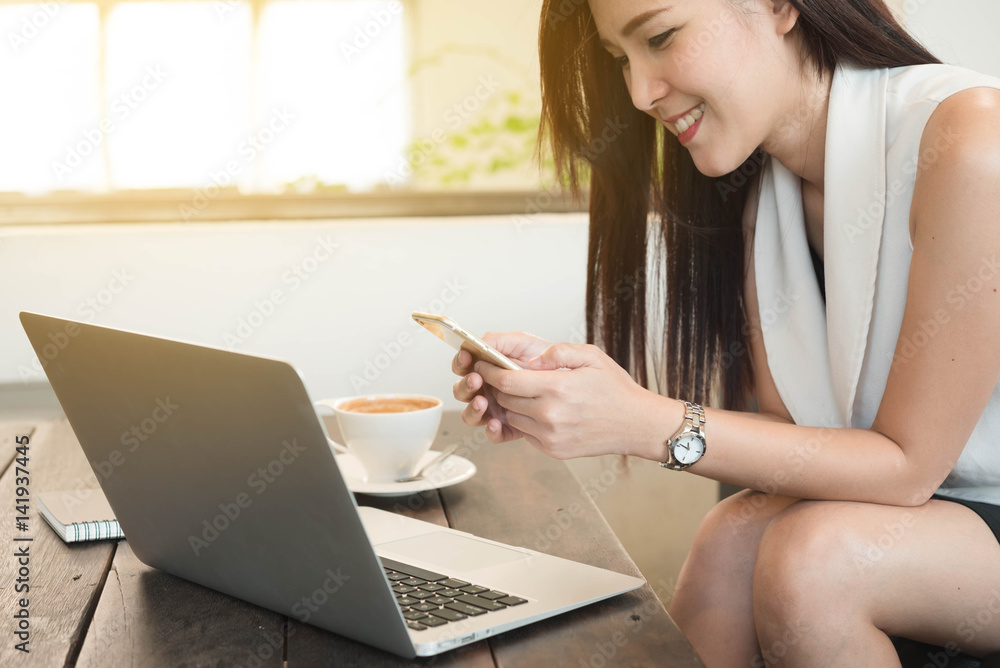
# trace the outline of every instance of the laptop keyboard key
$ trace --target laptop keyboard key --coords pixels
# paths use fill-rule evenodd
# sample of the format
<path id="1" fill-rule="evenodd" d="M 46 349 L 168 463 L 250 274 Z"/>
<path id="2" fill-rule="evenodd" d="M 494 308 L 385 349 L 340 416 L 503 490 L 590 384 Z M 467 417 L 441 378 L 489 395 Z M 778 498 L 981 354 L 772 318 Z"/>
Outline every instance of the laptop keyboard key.
<path id="1" fill-rule="evenodd" d="M 456 601 L 445 605 L 444 607 L 464 614 L 474 616 L 486 613 L 486 610 L 479 607 Z"/>
<path id="2" fill-rule="evenodd" d="M 451 588 L 438 592 L 439 595 L 451 598 L 463 594 L 462 590 Z"/>
<path id="3" fill-rule="evenodd" d="M 499 591 L 492 590 L 479 593 L 478 596 L 491 600 L 496 600 L 508 596 L 507 594 Z"/>
<path id="4" fill-rule="evenodd" d="M 459 588 L 464 592 L 470 594 L 477 594 L 481 592 L 488 591 L 488 588 L 483 587 L 476 585 L 469 585 Z"/>
<path id="5" fill-rule="evenodd" d="M 402 584 L 415 587 L 420 585 L 427 584 L 427 581 L 419 578 L 412 578 L 412 577 L 402 581 Z"/>
<path id="6" fill-rule="evenodd" d="M 453 588 L 459 588 L 470 585 L 470 583 L 456 579 L 449 578 L 442 580 L 438 581 L 438 583 L 446 587 Z"/>
<path id="7" fill-rule="evenodd" d="M 393 591 L 399 594 L 407 594 L 416 591 L 416 588 L 401 584 L 397 584 L 392 587 Z"/>
<path id="8" fill-rule="evenodd" d="M 392 572 L 387 574 L 387 579 L 393 582 L 403 580 L 408 578 L 410 576 L 404 575 L 406 574 Z"/>
<path id="9" fill-rule="evenodd" d="M 460 613 L 454 610 L 446 608 L 441 608 L 436 610 L 430 611 L 430 615 L 435 616 L 450 621 L 458 621 L 466 618 L 466 615 Z"/>
<path id="10" fill-rule="evenodd" d="M 456 601 L 473 605 L 488 611 L 493 611 L 505 608 L 506 606 L 478 596 L 468 594 L 456 597 Z"/>
<path id="11" fill-rule="evenodd" d="M 409 621 L 407 624 L 409 628 L 416 630 L 425 630 L 429 627 L 417 622 L 413 621 Z"/>
<path id="12" fill-rule="evenodd" d="M 434 604 L 435 606 L 439 606 L 449 602 L 453 599 L 440 596 L 435 596 L 424 600 L 429 604 Z"/>
<path id="13" fill-rule="evenodd" d="M 428 615 L 427 617 L 421 619 L 420 622 L 421 623 L 431 627 L 439 626 L 447 623 L 447 621 L 438 617 L 432 615 Z"/>
<path id="14" fill-rule="evenodd" d="M 408 595 L 414 598 L 421 599 L 421 600 L 432 597 L 436 594 L 424 591 L 416 590 L 408 594 Z"/>
<path id="15" fill-rule="evenodd" d="M 446 588 L 441 585 L 434 583 L 429 583 L 418 586 L 418 588 L 425 591 L 432 592 L 436 592 Z"/>
<path id="16" fill-rule="evenodd" d="M 436 605 L 425 602 L 421 602 L 421 603 L 411 606 L 411 609 L 424 612 L 435 610 L 439 607 Z"/>
<path id="17" fill-rule="evenodd" d="M 417 620 L 427 616 L 426 612 L 416 611 L 411 611 L 403 614 L 404 618 L 405 618 L 411 621 Z"/>
<path id="18" fill-rule="evenodd" d="M 510 606 L 519 605 L 528 601 L 525 599 L 513 596 L 508 596 L 504 598 L 498 599 L 496 601 L 505 605 Z"/>
<path id="19" fill-rule="evenodd" d="M 419 599 L 413 598 L 407 595 L 408 596 L 397 597 L 397 604 L 401 607 L 405 607 L 418 604 L 420 601 Z"/>

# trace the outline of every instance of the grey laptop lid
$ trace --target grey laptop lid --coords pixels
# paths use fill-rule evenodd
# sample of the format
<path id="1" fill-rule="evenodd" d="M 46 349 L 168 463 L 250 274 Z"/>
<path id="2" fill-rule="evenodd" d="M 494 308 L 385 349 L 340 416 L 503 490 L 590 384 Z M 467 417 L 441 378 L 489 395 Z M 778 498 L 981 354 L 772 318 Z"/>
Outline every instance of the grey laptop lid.
<path id="1" fill-rule="evenodd" d="M 322 427 L 296 369 L 284 362 L 24 312 L 20 320 L 136 556 L 147 565 L 402 656 L 415 657 L 414 647 L 379 562 L 366 535 L 353 498 L 340 475 Z"/>

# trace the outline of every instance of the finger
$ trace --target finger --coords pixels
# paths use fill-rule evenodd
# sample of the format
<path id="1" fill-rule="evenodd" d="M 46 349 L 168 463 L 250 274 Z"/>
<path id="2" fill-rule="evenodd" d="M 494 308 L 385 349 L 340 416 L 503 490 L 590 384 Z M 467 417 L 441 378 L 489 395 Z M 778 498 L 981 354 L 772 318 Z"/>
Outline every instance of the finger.
<path id="1" fill-rule="evenodd" d="M 482 377 L 477 373 L 471 373 L 455 382 L 453 386 L 453 396 L 460 401 L 468 403 L 472 398 L 478 394 L 483 385 Z"/>
<path id="2" fill-rule="evenodd" d="M 537 355 L 550 344 L 545 340 L 533 335 L 523 332 L 491 332 L 486 333 L 481 337 L 483 341 L 495 348 L 506 356 L 513 359 L 521 358 L 528 359 Z"/>
<path id="3" fill-rule="evenodd" d="M 485 361 L 479 361 L 475 363 L 474 369 L 481 375 L 484 382 L 499 390 L 508 394 L 530 398 L 539 395 L 540 375 L 526 373 L 522 371 L 506 370 Z"/>
<path id="4" fill-rule="evenodd" d="M 461 417 L 463 422 L 469 426 L 476 427 L 486 424 L 485 414 L 488 403 L 484 397 L 476 397 L 462 410 Z"/>
<path id="5" fill-rule="evenodd" d="M 461 350 L 453 357 L 452 364 L 452 371 L 454 374 L 464 376 L 468 374 L 471 368 L 473 361 L 472 356 L 467 350 Z"/>
<path id="6" fill-rule="evenodd" d="M 507 422 L 509 426 L 519 431 L 525 437 L 530 435 L 533 437 L 541 432 L 539 423 L 532 417 L 522 414 L 514 412 L 508 412 L 507 418 Z"/>
<path id="7" fill-rule="evenodd" d="M 558 343 L 548 347 L 537 357 L 529 360 L 529 368 L 534 370 L 570 368 L 568 369 L 599 365 L 599 359 L 593 346 L 565 343 Z"/>
<path id="8" fill-rule="evenodd" d="M 510 412 L 514 412 L 527 415 L 531 414 L 536 407 L 536 401 L 537 400 L 508 394 L 494 388 L 494 396 L 497 403 Z"/>

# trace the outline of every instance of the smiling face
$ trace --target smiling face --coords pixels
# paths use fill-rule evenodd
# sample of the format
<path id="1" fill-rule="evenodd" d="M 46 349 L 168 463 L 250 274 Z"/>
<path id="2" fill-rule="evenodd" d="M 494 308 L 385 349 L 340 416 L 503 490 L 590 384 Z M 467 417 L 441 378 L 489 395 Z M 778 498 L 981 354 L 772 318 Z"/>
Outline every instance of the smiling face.
<path id="1" fill-rule="evenodd" d="M 781 130 L 782 118 L 787 118 L 794 104 L 792 91 L 799 90 L 802 78 L 801 45 L 796 33 L 791 32 L 799 13 L 785 0 L 588 0 L 602 44 L 620 66 L 634 106 L 660 121 L 690 152 L 698 170 L 708 176 L 722 176 L 739 167 L 759 146 L 764 146 Z"/>

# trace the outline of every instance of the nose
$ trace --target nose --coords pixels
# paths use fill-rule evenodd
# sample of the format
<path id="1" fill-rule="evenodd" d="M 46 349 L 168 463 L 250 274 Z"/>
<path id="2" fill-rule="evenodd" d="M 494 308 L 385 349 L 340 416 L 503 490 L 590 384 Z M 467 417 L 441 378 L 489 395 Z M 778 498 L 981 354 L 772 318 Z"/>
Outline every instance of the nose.
<path id="1" fill-rule="evenodd" d="M 629 62 L 629 75 L 627 79 L 627 86 L 635 107 L 641 111 L 655 115 L 655 104 L 670 92 L 670 87 L 654 63 L 643 62 L 640 58 Z"/>

